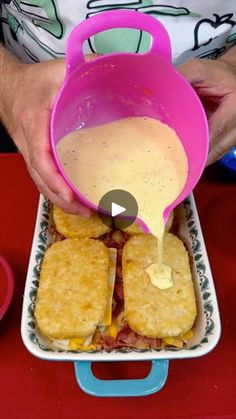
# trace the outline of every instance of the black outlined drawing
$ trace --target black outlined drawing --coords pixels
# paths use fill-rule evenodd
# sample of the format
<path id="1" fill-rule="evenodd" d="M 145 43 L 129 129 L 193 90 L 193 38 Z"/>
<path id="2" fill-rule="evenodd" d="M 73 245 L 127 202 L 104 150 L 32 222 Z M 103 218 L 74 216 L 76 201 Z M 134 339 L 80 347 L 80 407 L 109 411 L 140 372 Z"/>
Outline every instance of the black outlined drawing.
<path id="1" fill-rule="evenodd" d="M 233 13 L 229 13 L 222 16 L 213 13 L 214 19 L 204 18 L 206 19 L 201 19 L 196 25 L 194 29 L 194 44 L 193 51 L 198 49 L 202 46 L 205 46 L 211 43 L 213 39 L 217 37 L 216 32 L 219 27 L 223 25 L 229 29 L 230 30 L 234 27 L 236 22 L 232 19 L 233 17 Z M 212 32 L 212 34 L 207 41 L 201 41 L 201 29 L 203 33 L 205 33 L 207 28 Z"/>
<path id="2" fill-rule="evenodd" d="M 31 18 L 34 25 L 39 27 L 46 31 L 56 38 L 61 39 L 64 33 L 64 27 L 62 22 L 60 18 L 56 0 L 49 0 L 45 1 L 39 0 L 23 0 L 25 1 L 17 0 L 12 0 L 13 4 L 20 13 Z M 42 11 L 44 11 L 45 16 L 42 15 Z"/>
<path id="3" fill-rule="evenodd" d="M 138 0 L 134 1 L 120 0 L 89 0 L 87 4 L 87 8 L 88 12 L 85 18 L 89 18 L 94 15 L 102 12 L 117 9 L 130 9 L 148 14 L 155 16 L 159 16 L 159 15 L 172 17 L 193 15 L 198 17 L 198 15 L 191 13 L 187 8 L 183 7 L 178 7 L 159 4 L 158 5 L 154 4 L 152 0 Z M 145 34 L 141 31 L 139 31 L 136 41 L 131 50 L 132 52 L 137 53 L 140 51 L 141 46 L 145 45 L 148 49 L 149 42 Z M 90 49 L 92 53 L 98 52 L 94 44 L 94 40 L 98 39 L 100 35 L 96 35 L 93 39 L 88 39 L 88 44 Z M 121 39 L 117 40 L 121 45 Z M 125 30 L 123 28 L 123 33 Z"/>

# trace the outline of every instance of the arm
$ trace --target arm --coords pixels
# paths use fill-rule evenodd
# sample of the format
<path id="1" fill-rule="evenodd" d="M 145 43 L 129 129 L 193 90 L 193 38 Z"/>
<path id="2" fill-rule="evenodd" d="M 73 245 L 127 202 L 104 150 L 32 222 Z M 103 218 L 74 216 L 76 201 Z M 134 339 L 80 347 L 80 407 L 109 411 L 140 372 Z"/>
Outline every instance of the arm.
<path id="1" fill-rule="evenodd" d="M 210 149 L 207 164 L 213 163 L 225 154 L 232 146 L 236 144 L 236 47 L 233 48 L 216 61 L 205 59 L 192 59 L 181 65 L 179 69 L 192 85 L 201 98 L 207 114 L 208 118 L 210 133 Z"/>
<path id="2" fill-rule="evenodd" d="M 50 111 L 57 92 L 60 85 L 64 78 L 65 66 L 64 60 L 55 60 L 37 64 L 23 64 L 10 54 L 4 47 L 0 45 L 0 118 L 18 148 L 23 156 L 30 174 L 40 191 L 56 205 L 67 211 L 74 213 L 79 212 L 87 215 L 90 211 L 86 209 L 76 201 L 72 192 L 58 172 L 51 155 L 49 139 L 49 125 Z"/>

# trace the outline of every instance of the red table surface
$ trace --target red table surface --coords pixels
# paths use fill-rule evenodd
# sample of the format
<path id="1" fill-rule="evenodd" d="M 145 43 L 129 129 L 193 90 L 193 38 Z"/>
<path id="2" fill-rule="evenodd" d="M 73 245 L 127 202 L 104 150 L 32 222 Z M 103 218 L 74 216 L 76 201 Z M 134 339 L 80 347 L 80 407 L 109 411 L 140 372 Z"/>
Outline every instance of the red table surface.
<path id="1" fill-rule="evenodd" d="M 22 157 L 18 155 L 2 154 L 0 158 L 0 180 L 1 190 L 0 223 L 0 253 L 6 257 L 12 266 L 15 277 L 15 292 L 11 307 L 0 325 L 0 415 L 1 419 L 22 418 L 50 419 L 55 418 L 103 419 L 162 418 L 236 418 L 236 304 L 236 260 L 235 255 L 236 219 L 236 184 L 225 183 L 214 173 L 213 169 L 208 169 L 196 188 L 195 192 L 200 218 L 218 295 L 222 324 L 222 337 L 216 349 L 204 357 L 189 360 L 171 361 L 167 383 L 160 392 L 150 396 L 138 398 L 96 398 L 88 395 L 81 391 L 76 382 L 72 363 L 43 361 L 32 356 L 23 345 L 20 334 L 20 326 L 23 294 L 38 201 L 38 193 L 26 170 Z M 106 363 L 96 364 L 96 373 L 101 378 L 124 378 L 142 376 L 148 371 L 149 363 Z"/>

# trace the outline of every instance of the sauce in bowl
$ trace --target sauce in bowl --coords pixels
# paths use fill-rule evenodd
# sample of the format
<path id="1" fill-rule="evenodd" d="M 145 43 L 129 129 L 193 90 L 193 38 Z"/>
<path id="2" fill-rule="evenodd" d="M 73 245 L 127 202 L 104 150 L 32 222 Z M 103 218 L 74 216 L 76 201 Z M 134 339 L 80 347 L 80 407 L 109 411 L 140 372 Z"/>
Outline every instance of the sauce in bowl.
<path id="1" fill-rule="evenodd" d="M 104 194 L 115 189 L 124 189 L 133 195 L 138 203 L 138 216 L 147 226 L 151 234 L 157 238 L 157 263 L 147 267 L 147 271 L 153 284 L 162 289 L 172 287 L 171 269 L 162 263 L 162 244 L 165 227 L 163 215 L 164 211 L 180 194 L 184 187 L 188 172 L 188 161 L 182 143 L 173 129 L 158 120 L 146 117 L 129 117 L 96 127 L 83 129 L 71 133 L 62 139 L 57 146 L 58 155 L 65 172 L 68 177 L 75 186 L 88 200 L 97 205 Z"/>

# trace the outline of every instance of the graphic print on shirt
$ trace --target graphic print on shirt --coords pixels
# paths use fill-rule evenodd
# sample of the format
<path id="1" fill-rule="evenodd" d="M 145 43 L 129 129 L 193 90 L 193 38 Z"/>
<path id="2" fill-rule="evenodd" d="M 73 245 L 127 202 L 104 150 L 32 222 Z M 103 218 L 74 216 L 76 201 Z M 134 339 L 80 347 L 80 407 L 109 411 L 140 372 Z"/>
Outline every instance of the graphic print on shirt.
<path id="1" fill-rule="evenodd" d="M 136 30 L 124 29 L 116 29 L 108 33 L 104 32 L 96 35 L 91 39 L 88 40 L 91 52 L 96 53 L 95 52 L 103 54 L 111 52 L 144 52 L 148 50 L 150 42 L 150 36 L 145 32 Z M 183 16 L 199 16 L 196 14 L 190 12 L 186 7 L 177 7 L 169 5 L 155 5 L 152 0 L 138 0 L 134 1 L 120 0 L 89 0 L 87 6 L 88 12 L 85 18 L 88 18 L 94 15 L 105 11 L 117 9 L 131 9 L 155 16 L 168 16 L 172 17 Z"/>
<path id="2" fill-rule="evenodd" d="M 23 14 L 31 18 L 33 23 L 48 32 L 53 36 L 59 39 L 61 39 L 63 35 L 63 25 L 59 17 L 59 13 L 57 9 L 57 3 L 53 0 L 24 0 L 23 2 L 20 0 L 13 0 L 18 10 Z"/>
<path id="3" fill-rule="evenodd" d="M 227 37 L 227 43 L 236 43 L 236 32 L 231 34 Z"/>
<path id="4" fill-rule="evenodd" d="M 169 32 L 173 51 L 172 57 L 174 65 L 182 64 L 187 58 L 198 57 L 216 58 L 229 47 L 236 43 L 236 20 L 233 13 L 236 9 L 236 0 L 230 0 L 222 3 L 222 0 L 215 0 L 211 6 L 198 4 L 195 8 L 195 0 L 190 0 L 185 2 L 186 7 L 177 7 L 182 1 L 134 0 L 13 0 L 8 4 L 2 4 L 2 18 L 5 41 L 10 50 L 17 55 L 24 61 L 37 61 L 64 56 L 67 37 L 70 32 L 77 23 L 98 13 L 105 11 L 117 9 L 131 9 L 151 15 L 160 20 Z M 98 34 L 85 44 L 85 53 L 93 52 L 104 53 L 125 51 L 136 52 L 144 52 L 148 50 L 150 43 L 150 36 L 145 32 L 126 29 L 118 29 Z M 184 36 L 180 36 L 184 30 Z"/>
<path id="5" fill-rule="evenodd" d="M 28 17 L 33 24 L 47 32 L 52 36 L 58 39 L 62 39 L 64 32 L 64 26 L 59 16 L 57 0 L 24 0 L 23 2 L 20 0 L 13 0 L 12 4 L 19 16 Z M 13 8 L 11 13 L 8 8 L 7 15 L 7 22 L 10 28 L 11 34 L 15 42 L 26 35 L 27 35 L 37 44 L 50 55 L 53 57 L 60 55 L 64 55 L 49 48 L 47 44 L 38 39 L 27 24 L 25 20 L 20 21 L 15 17 Z M 25 53 L 34 61 L 39 61 L 35 54 L 31 51 L 22 43 Z"/>
<path id="6" fill-rule="evenodd" d="M 223 46 L 219 48 L 214 48 L 198 55 L 196 55 L 196 58 L 207 58 L 213 60 L 215 60 L 223 54 L 226 50 L 226 46 Z"/>
<path id="7" fill-rule="evenodd" d="M 232 19 L 233 13 L 226 14 L 222 16 L 214 13 L 214 19 L 205 18 L 199 21 L 196 25 L 194 29 L 194 44 L 193 51 L 198 49 L 202 46 L 206 46 L 212 42 L 217 37 L 225 32 L 230 31 L 234 27 L 236 22 Z M 209 39 L 206 41 L 206 33 Z"/>

